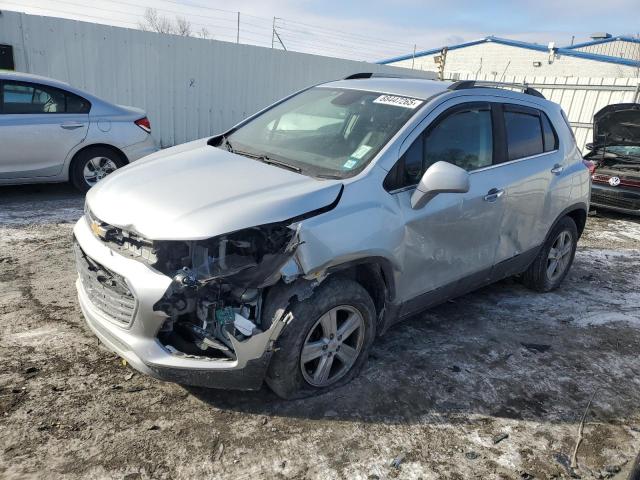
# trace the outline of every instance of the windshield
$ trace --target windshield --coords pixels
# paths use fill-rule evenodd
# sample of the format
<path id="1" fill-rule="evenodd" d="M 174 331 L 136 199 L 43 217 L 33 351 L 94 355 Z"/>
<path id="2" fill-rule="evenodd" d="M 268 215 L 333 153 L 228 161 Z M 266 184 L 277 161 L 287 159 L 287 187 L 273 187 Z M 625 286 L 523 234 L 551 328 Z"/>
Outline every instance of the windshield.
<path id="1" fill-rule="evenodd" d="M 597 152 L 597 153 L 604 154 L 605 152 L 608 154 L 613 154 L 617 156 L 628 157 L 640 158 L 640 146 L 618 145 L 611 145 L 609 146 L 599 146 Z"/>
<path id="2" fill-rule="evenodd" d="M 307 175 L 343 178 L 354 175 L 363 169 L 378 152 L 424 102 L 417 99 L 363 91 L 315 87 L 299 94 L 274 107 L 236 130 L 226 138 L 226 147 L 237 153 L 259 157 L 266 161 L 270 159 L 277 165 L 285 164 Z"/>

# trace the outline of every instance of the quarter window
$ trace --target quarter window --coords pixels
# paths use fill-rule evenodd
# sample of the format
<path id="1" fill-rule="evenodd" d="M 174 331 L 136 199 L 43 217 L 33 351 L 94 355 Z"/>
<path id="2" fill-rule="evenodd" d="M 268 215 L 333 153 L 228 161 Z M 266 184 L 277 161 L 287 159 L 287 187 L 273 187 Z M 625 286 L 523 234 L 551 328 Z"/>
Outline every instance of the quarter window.
<path id="1" fill-rule="evenodd" d="M 513 160 L 543 153 L 544 148 L 541 124 L 539 114 L 506 110 L 504 114 L 507 141 L 508 159 Z"/>
<path id="2" fill-rule="evenodd" d="M 91 106 L 88 101 L 74 94 L 55 88 L 36 84 L 12 82 L 7 81 L 2 84 L 2 113 L 7 114 L 33 114 L 88 113 Z"/>
<path id="3" fill-rule="evenodd" d="M 550 121 L 547 116 L 547 115 L 541 112 L 541 118 L 543 127 L 544 143 L 544 151 L 547 152 L 555 150 L 558 148 L 558 143 L 557 136 Z"/>

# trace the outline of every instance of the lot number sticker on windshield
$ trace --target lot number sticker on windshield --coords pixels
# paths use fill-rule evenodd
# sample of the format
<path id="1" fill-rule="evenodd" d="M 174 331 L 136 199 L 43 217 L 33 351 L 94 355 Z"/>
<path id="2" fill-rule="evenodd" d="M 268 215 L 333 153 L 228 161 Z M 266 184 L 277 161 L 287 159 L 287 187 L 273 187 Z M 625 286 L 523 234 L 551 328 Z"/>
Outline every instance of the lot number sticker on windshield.
<path id="1" fill-rule="evenodd" d="M 349 157 L 355 159 L 359 160 L 364 156 L 370 151 L 372 147 L 367 145 L 362 145 L 356 149 Z"/>
<path id="2" fill-rule="evenodd" d="M 397 96 L 389 95 L 381 95 L 372 102 L 374 103 L 398 106 L 411 109 L 415 109 L 422 104 L 421 100 L 413 98 Z"/>

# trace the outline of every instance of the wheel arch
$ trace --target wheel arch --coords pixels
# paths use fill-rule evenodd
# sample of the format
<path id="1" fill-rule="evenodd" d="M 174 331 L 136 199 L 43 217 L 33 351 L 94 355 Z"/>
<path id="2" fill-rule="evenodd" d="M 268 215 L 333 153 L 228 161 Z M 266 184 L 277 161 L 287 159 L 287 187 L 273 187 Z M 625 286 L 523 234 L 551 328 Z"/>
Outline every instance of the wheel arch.
<path id="1" fill-rule="evenodd" d="M 393 267 L 391 261 L 383 257 L 364 257 L 333 266 L 327 270 L 327 274 L 338 274 L 348 276 L 360 284 L 372 298 L 376 311 L 378 322 L 379 331 L 382 331 L 387 317 L 389 313 L 389 307 L 394 301 L 396 296 L 395 279 L 393 272 Z"/>
<path id="2" fill-rule="evenodd" d="M 397 312 L 392 307 L 396 293 L 392 262 L 384 257 L 364 257 L 332 266 L 325 270 L 326 276 L 341 275 L 349 278 L 357 282 L 365 289 L 372 299 L 375 307 L 379 330 L 382 330 L 390 313 Z M 311 295 L 317 283 L 303 278 L 299 278 L 288 284 L 281 281 L 267 289 L 265 299 L 265 310 L 266 316 L 263 320 L 270 321 L 273 313 L 271 306 L 285 306 L 296 296 L 300 301 Z"/>
<path id="3" fill-rule="evenodd" d="M 81 154 L 89 150 L 96 148 L 105 148 L 110 150 L 119 156 L 124 163 L 128 165 L 129 161 L 128 158 L 122 150 L 110 144 L 104 143 L 94 143 L 89 145 L 84 146 L 73 154 L 71 161 L 69 162 L 68 171 L 67 173 L 70 179 L 71 171 L 72 173 L 75 163 Z"/>
<path id="4" fill-rule="evenodd" d="M 571 218 L 576 224 L 578 232 L 578 238 L 580 238 L 584 230 L 585 229 L 588 211 L 588 205 L 582 202 L 579 202 L 568 207 L 560 213 L 554 221 L 548 231 L 551 232 L 558 222 L 563 218 L 567 216 Z"/>

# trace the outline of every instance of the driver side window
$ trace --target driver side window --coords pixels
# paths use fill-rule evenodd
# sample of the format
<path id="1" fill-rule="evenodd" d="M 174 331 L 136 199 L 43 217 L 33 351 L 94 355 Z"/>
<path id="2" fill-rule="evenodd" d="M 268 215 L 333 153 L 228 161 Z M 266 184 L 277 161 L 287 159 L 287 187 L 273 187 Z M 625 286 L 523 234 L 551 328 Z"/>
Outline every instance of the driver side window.
<path id="1" fill-rule="evenodd" d="M 433 164 L 439 161 L 446 161 L 469 171 L 488 166 L 493 163 L 493 133 L 491 108 L 489 104 L 481 104 L 476 103 L 457 106 L 445 112 L 432 123 L 425 130 L 413 143 L 396 164 L 385 180 L 384 187 L 389 191 L 412 186 L 417 184 L 426 170 Z"/>

